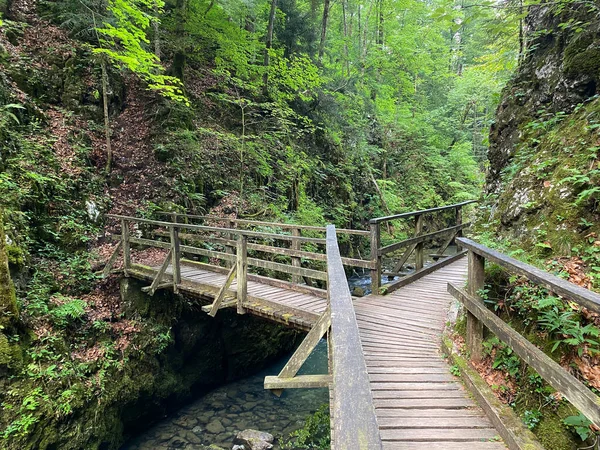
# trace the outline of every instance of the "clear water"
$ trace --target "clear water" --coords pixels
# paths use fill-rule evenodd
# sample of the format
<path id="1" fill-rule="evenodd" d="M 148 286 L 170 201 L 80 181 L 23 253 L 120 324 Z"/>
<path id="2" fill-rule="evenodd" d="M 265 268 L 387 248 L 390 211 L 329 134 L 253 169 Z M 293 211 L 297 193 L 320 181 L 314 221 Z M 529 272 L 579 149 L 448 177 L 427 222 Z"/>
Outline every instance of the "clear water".
<path id="1" fill-rule="evenodd" d="M 277 375 L 289 358 L 289 355 L 258 374 L 226 385 L 216 389 L 176 412 L 122 447 L 122 450 L 146 450 L 201 449 L 203 445 L 215 444 L 227 450 L 231 449 L 234 436 L 239 431 L 250 428 L 271 433 L 276 437 L 287 436 L 292 432 L 302 427 L 307 417 L 312 414 L 322 405 L 329 402 L 329 394 L 327 389 L 287 389 L 279 399 L 269 391 L 264 390 L 263 385 L 265 375 Z M 325 341 L 321 341 L 301 369 L 300 374 L 327 374 L 327 347 Z M 276 442 L 275 449 L 279 448 Z"/>

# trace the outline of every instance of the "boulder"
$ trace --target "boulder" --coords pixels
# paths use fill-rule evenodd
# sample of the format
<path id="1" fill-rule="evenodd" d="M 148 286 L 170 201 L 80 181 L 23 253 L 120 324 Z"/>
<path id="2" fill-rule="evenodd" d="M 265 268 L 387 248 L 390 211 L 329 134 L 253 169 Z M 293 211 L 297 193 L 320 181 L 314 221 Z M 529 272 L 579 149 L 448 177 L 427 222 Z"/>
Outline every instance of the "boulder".
<path id="1" fill-rule="evenodd" d="M 246 429 L 246 430 L 239 432 L 236 436 L 233 442 L 234 446 L 243 446 L 244 450 L 269 450 L 273 448 L 273 442 L 274 438 L 272 434 L 251 429 Z"/>

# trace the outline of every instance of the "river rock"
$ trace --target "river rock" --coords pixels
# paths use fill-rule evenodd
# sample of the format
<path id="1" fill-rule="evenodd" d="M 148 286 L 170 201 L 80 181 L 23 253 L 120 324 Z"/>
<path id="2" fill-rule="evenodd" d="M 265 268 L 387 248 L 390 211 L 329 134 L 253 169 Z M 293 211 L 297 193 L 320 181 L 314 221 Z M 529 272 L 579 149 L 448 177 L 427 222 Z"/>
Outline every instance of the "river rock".
<path id="1" fill-rule="evenodd" d="M 355 286 L 352 291 L 352 294 L 353 296 L 362 297 L 365 295 L 365 289 L 359 286 Z"/>
<path id="2" fill-rule="evenodd" d="M 274 438 L 272 434 L 251 429 L 246 429 L 246 430 L 239 432 L 236 436 L 233 442 L 234 445 L 242 445 L 245 450 L 269 450 L 273 448 L 272 441 L 273 443 Z"/>
<path id="3" fill-rule="evenodd" d="M 217 434 L 221 433 L 226 430 L 225 429 L 219 419 L 216 419 L 207 424 L 206 429 L 209 432 L 213 434 Z"/>

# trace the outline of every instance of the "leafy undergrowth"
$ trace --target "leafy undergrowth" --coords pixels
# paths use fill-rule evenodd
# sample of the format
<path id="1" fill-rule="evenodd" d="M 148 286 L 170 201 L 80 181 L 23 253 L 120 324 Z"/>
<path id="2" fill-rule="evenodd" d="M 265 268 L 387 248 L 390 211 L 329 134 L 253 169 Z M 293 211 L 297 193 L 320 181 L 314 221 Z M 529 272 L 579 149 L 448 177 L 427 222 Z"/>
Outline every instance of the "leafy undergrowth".
<path id="1" fill-rule="evenodd" d="M 330 431 L 330 422 L 329 405 L 325 404 L 318 409 L 313 415 L 307 418 L 303 427 L 295 431 L 287 438 L 280 438 L 280 444 L 282 450 L 326 450 L 331 448 Z"/>
<path id="2" fill-rule="evenodd" d="M 487 270 L 486 287 L 479 292 L 489 308 L 573 375 L 589 387 L 596 394 L 600 393 L 600 316 L 572 302 L 566 301 L 551 294 L 544 288 L 535 285 L 521 277 L 507 275 L 498 266 L 492 265 Z M 491 334 L 484 342 L 484 359 L 473 365 L 500 400 L 512 407 L 543 444 L 546 449 L 567 450 L 594 444 L 599 430 L 574 407 L 519 358 L 509 347 Z M 593 279 L 586 264 L 580 257 L 554 259 L 547 262 L 547 269 L 580 286 L 589 288 L 593 286 Z M 464 349 L 464 339 L 458 333 L 454 340 Z M 457 326 L 457 331 L 463 330 L 463 326 Z"/>

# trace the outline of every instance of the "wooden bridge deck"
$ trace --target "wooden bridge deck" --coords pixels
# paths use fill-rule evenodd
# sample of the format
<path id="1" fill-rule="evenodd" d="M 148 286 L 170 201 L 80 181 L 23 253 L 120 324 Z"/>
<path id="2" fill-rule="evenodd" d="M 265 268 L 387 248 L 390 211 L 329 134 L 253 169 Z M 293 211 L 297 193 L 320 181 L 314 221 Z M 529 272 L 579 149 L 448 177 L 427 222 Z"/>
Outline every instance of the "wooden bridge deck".
<path id="1" fill-rule="evenodd" d="M 447 282 L 461 284 L 467 277 L 467 260 L 463 258 L 420 279 L 386 296 L 371 295 L 353 300 L 379 428 L 385 449 L 458 449 L 489 450 L 506 448 L 498 439 L 498 432 L 454 376 L 440 352 L 440 341 L 452 297 L 447 292 Z M 308 330 L 327 307 L 327 300 L 323 296 L 291 290 L 285 284 L 274 286 L 248 280 L 248 300 L 243 305 L 249 313 Z M 205 297 L 214 296 L 227 278 L 226 273 L 215 273 L 200 265 L 187 265 L 182 262 L 180 290 Z M 151 280 L 159 269 L 132 267 L 131 276 Z M 230 288 L 225 300 L 235 300 L 236 282 Z"/>

